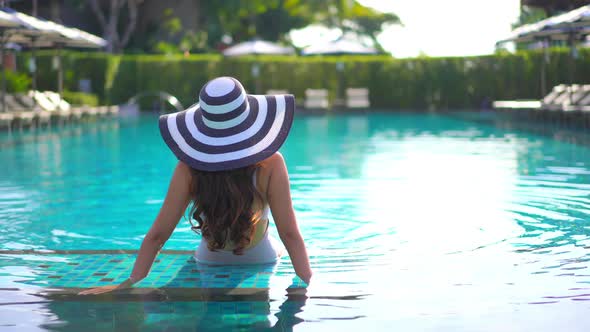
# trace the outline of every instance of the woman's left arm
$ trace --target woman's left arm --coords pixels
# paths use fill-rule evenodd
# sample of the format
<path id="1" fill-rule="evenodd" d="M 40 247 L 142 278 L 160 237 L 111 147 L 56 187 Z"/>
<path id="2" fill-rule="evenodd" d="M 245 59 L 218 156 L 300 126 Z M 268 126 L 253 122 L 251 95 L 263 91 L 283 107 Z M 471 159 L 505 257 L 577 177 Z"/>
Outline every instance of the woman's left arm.
<path id="1" fill-rule="evenodd" d="M 190 189 L 191 177 L 190 168 L 182 162 L 178 162 L 173 175 L 163 204 L 152 226 L 144 238 L 137 256 L 130 278 L 120 285 L 99 287 L 83 291 L 79 293 L 81 295 L 105 293 L 113 290 L 127 288 L 146 277 L 152 265 L 157 254 L 171 235 L 190 202 Z"/>

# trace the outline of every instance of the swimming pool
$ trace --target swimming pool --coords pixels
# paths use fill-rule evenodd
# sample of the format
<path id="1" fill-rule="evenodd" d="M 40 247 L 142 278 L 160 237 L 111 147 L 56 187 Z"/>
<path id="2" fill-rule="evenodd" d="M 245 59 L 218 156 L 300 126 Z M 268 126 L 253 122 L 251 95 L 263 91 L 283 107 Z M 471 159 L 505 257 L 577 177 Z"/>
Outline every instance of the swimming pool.
<path id="1" fill-rule="evenodd" d="M 590 323 L 590 178 L 590 148 L 509 129 L 503 129 L 440 115 L 416 114 L 342 114 L 296 117 L 290 136 L 281 151 L 288 163 L 296 212 L 310 254 L 314 277 L 305 297 L 301 294 L 288 259 L 258 271 L 195 268 L 188 258 L 199 240 L 184 219 L 179 224 L 142 288 L 166 287 L 169 291 L 93 300 L 46 291 L 111 283 L 126 275 L 136 250 L 161 205 L 175 161 L 159 135 L 155 116 L 147 116 L 22 133 L 0 132 L 0 330 L 181 330 L 234 329 L 359 330 L 482 331 L 586 331 Z M 234 292 L 215 292 L 233 288 Z"/>

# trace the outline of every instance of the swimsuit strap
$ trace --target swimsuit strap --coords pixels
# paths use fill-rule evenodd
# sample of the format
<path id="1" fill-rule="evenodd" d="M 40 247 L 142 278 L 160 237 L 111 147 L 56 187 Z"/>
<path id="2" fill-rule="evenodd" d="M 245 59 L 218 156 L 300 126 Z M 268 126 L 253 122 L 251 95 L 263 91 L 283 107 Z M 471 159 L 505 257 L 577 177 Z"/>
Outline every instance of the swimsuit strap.
<path id="1" fill-rule="evenodd" d="M 268 220 L 269 210 L 270 209 L 268 203 L 264 204 L 264 205 L 262 214 L 261 219 L 265 219 Z M 253 174 L 253 183 L 255 188 L 257 188 L 257 173 L 258 169 L 256 169 Z M 268 222 L 267 224 L 267 229 L 268 227 Z"/>

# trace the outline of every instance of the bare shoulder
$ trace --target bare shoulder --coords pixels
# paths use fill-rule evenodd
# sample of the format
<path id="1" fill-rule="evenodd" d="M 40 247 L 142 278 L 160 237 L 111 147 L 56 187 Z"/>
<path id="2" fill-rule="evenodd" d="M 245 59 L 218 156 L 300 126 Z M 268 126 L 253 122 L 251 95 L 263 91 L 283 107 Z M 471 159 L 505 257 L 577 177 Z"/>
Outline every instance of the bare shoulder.
<path id="1" fill-rule="evenodd" d="M 264 162 L 268 162 L 268 165 L 271 167 L 281 167 L 285 165 L 285 161 L 283 155 L 279 152 L 278 151 L 276 152 L 264 161 Z"/>
<path id="2" fill-rule="evenodd" d="M 272 175 L 277 173 L 284 172 L 286 169 L 285 160 L 280 152 L 275 152 L 275 153 L 260 163 L 259 175 L 259 185 L 263 192 L 267 192 L 268 186 Z"/>
<path id="3" fill-rule="evenodd" d="M 183 177 L 190 177 L 191 175 L 191 169 L 188 165 L 181 161 L 178 161 L 175 171 L 177 173 Z"/>
<path id="4" fill-rule="evenodd" d="M 270 176 L 274 171 L 283 169 L 286 167 L 284 158 L 281 153 L 277 151 L 272 155 L 263 161 L 261 166 L 262 170 L 266 175 Z"/>
<path id="5" fill-rule="evenodd" d="M 190 166 L 181 161 L 178 161 L 173 174 L 171 185 L 172 189 L 177 190 L 186 190 L 191 182 L 192 175 Z"/>

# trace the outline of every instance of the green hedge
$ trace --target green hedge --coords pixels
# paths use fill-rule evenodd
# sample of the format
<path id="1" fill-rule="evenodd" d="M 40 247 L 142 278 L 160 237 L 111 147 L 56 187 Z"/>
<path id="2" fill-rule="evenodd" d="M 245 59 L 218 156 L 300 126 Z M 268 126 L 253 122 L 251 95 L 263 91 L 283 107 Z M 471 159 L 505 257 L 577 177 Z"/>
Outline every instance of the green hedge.
<path id="1" fill-rule="evenodd" d="M 512 54 L 498 54 L 475 57 L 458 57 L 395 59 L 385 56 L 305 57 L 294 56 L 225 58 L 219 55 L 166 56 L 162 55 L 114 55 L 99 53 L 64 52 L 65 90 L 77 91 L 78 80 L 84 78 L 91 79 L 93 91 L 102 103 L 122 103 L 141 91 L 165 91 L 174 95 L 186 106 L 194 102 L 201 86 L 208 80 L 216 76 L 229 75 L 239 78 L 250 93 L 263 93 L 270 89 L 287 89 L 301 102 L 306 88 L 324 88 L 329 89 L 332 100 L 343 87 L 369 87 L 371 105 L 377 108 L 408 109 L 444 109 L 473 108 L 491 100 L 506 99 L 537 99 L 542 97 L 540 79 L 543 53 L 538 50 Z M 590 49 L 581 49 L 579 59 L 572 60 L 567 49 L 551 49 L 550 61 L 546 66 L 548 90 L 554 85 L 570 82 L 570 69 L 573 83 L 590 83 L 586 80 L 590 75 Z M 38 52 L 39 75 L 38 84 L 41 89 L 56 90 L 56 72 L 50 67 L 54 52 Z M 258 81 L 251 74 L 254 63 L 261 67 Z M 338 62 L 344 62 L 344 70 L 340 73 L 336 67 Z M 19 64 L 27 63 L 24 58 Z"/>
<path id="2" fill-rule="evenodd" d="M 98 96 L 93 94 L 79 92 L 63 91 L 62 96 L 67 102 L 73 105 L 99 106 Z"/>

